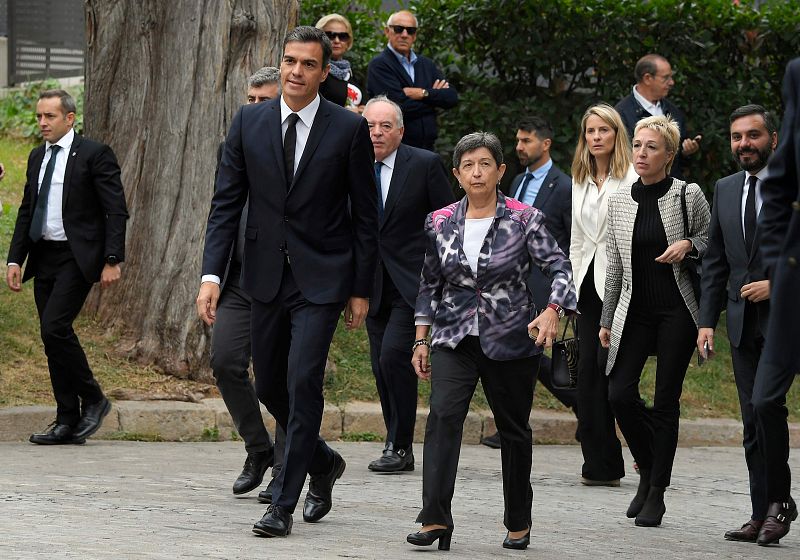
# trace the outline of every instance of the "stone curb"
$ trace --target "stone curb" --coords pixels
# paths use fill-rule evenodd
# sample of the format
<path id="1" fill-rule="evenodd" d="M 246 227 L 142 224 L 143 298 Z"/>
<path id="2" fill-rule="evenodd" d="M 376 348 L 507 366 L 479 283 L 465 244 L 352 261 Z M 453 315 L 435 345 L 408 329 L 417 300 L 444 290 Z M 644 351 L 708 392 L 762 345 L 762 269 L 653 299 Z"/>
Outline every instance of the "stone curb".
<path id="1" fill-rule="evenodd" d="M 222 400 L 218 398 L 195 403 L 171 401 L 114 401 L 111 413 L 107 416 L 101 429 L 94 437 L 98 439 L 147 439 L 169 441 L 228 440 L 238 439 L 235 428 Z M 380 404 L 371 402 L 350 402 L 339 406 L 330 404 L 325 405 L 320 433 L 326 440 L 353 439 L 383 439 L 386 435 Z M 737 419 L 707 419 L 681 420 L 679 446 L 740 446 L 742 439 L 742 425 Z M 0 441 L 26 441 L 31 433 L 47 426 L 54 417 L 56 408 L 45 406 L 26 406 L 0 409 Z M 577 421 L 572 414 L 534 408 L 531 415 L 534 441 L 541 444 L 574 444 Z M 482 437 L 497 431 L 490 411 L 470 411 L 465 421 L 462 442 L 466 444 L 479 444 Z M 423 441 L 428 408 L 418 408 L 414 442 Z M 790 442 L 792 447 L 800 447 L 800 423 L 792 423 L 790 427 Z M 262 415 L 269 430 L 274 433 L 275 421 L 262 406 Z"/>

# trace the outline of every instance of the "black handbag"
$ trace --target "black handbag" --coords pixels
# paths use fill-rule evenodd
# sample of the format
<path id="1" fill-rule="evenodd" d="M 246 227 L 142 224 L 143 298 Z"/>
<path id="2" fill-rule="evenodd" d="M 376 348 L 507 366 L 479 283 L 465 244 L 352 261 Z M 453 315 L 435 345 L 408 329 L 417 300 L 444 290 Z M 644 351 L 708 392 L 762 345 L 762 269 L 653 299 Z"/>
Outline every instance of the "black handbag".
<path id="1" fill-rule="evenodd" d="M 699 305 L 701 288 L 700 287 L 701 263 L 700 258 L 689 258 L 685 257 L 682 262 L 684 268 L 687 272 L 690 279 L 697 304 Z M 684 233 L 684 238 L 689 239 L 688 215 L 686 197 L 686 192 L 687 184 L 684 183 L 681 190 L 681 200 L 683 221 Z"/>
<path id="2" fill-rule="evenodd" d="M 552 383 L 555 388 L 577 388 L 578 363 L 579 349 L 578 351 L 579 334 L 577 330 L 577 324 L 574 316 L 569 316 L 564 326 L 561 339 L 554 342 L 552 348 L 552 360 L 551 364 L 552 372 Z M 571 326 L 573 335 L 571 338 L 566 338 L 568 326 Z"/>

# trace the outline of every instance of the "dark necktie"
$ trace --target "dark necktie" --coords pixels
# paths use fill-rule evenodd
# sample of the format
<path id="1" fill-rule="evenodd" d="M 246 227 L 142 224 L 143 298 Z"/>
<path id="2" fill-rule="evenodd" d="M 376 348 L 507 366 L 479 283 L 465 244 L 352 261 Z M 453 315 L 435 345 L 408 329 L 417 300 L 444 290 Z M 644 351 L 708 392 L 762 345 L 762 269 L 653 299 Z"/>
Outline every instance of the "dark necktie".
<path id="1" fill-rule="evenodd" d="M 383 219 L 384 206 L 383 201 L 382 191 L 381 184 L 381 170 L 384 163 L 376 161 L 374 165 L 376 181 L 378 198 L 378 210 L 379 220 Z"/>
<path id="2" fill-rule="evenodd" d="M 43 236 L 50 188 L 58 151 L 62 148 L 56 144 L 50 146 L 51 155 L 46 167 L 42 182 L 39 191 L 29 231 L 29 236 L 33 242 L 39 241 Z"/>
<path id="3" fill-rule="evenodd" d="M 756 231 L 757 218 L 756 211 L 756 192 L 757 176 L 750 176 L 749 181 L 749 186 L 745 204 L 744 221 L 744 232 L 746 249 L 749 256 L 752 252 L 753 244 Z"/>
<path id="4" fill-rule="evenodd" d="M 287 189 L 291 187 L 294 175 L 294 169 L 296 142 L 297 138 L 296 125 L 299 117 L 296 113 L 292 113 L 287 118 L 287 129 L 284 138 L 284 159 L 286 174 L 286 183 Z"/>
<path id="5" fill-rule="evenodd" d="M 518 201 L 522 202 L 524 201 L 524 197 L 526 193 L 528 185 L 533 176 L 531 172 L 526 172 L 520 188 L 518 196 L 516 197 Z"/>

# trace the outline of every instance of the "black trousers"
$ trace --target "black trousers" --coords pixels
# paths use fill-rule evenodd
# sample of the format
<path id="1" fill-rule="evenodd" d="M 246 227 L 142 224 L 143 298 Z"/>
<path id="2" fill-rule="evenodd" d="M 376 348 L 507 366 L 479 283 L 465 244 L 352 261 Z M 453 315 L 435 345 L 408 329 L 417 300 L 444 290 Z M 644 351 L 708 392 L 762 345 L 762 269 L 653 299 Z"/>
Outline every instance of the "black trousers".
<path id="1" fill-rule="evenodd" d="M 764 357 L 759 363 L 753 390 L 752 403 L 756 416 L 757 436 L 766 468 L 767 494 L 768 502 L 787 502 L 791 493 L 791 472 L 788 464 L 789 450 L 788 411 L 786 407 L 786 396 L 794 380 L 796 372 L 786 367 L 773 363 L 768 359 L 769 349 L 764 352 Z"/>
<path id="2" fill-rule="evenodd" d="M 731 352 L 734 375 L 739 399 L 743 425 L 743 445 L 748 469 L 753 520 L 765 520 L 768 506 L 767 491 L 767 478 L 766 467 L 758 436 L 755 413 L 752 403 L 753 390 L 756 378 L 756 374 L 764 343 L 764 338 L 759 328 L 758 313 L 756 306 L 746 301 L 742 337 L 738 347 L 731 346 Z"/>
<path id="3" fill-rule="evenodd" d="M 423 508 L 417 518 L 417 523 L 453 526 L 451 504 L 454 492 L 464 421 L 469 409 L 469 404 L 479 379 L 492 411 L 501 441 L 501 459 L 505 510 L 504 523 L 509 532 L 530 528 L 533 493 L 530 481 L 532 458 L 532 433 L 529 423 L 535 374 L 540 356 L 508 361 L 498 361 L 488 358 L 482 351 L 478 337 L 468 336 L 454 349 L 435 348 L 431 357 L 431 385 L 430 408 L 426 428 L 423 463 Z"/>
<path id="4" fill-rule="evenodd" d="M 403 298 L 392 282 L 388 274 L 384 274 L 380 308 L 376 314 L 367 317 L 366 325 L 369 338 L 371 363 L 381 404 L 387 435 L 386 441 L 394 444 L 395 448 L 409 448 L 413 442 L 418 393 L 418 379 L 411 364 L 412 350 L 415 334 L 414 311 Z"/>
<path id="5" fill-rule="evenodd" d="M 594 284 L 592 262 L 582 284 L 578 302 L 578 309 L 580 313 L 577 317 L 579 337 L 579 353 L 577 399 L 578 403 L 579 435 L 584 461 L 582 468 L 582 476 L 588 479 L 602 481 L 614 480 L 624 477 L 625 472 L 621 444 L 617 436 L 614 416 L 608 397 L 609 378 L 606 373 L 607 350 L 600 345 L 598 334 L 602 308 L 602 302 L 597 293 Z"/>
<path id="6" fill-rule="evenodd" d="M 291 513 L 296 507 L 307 474 L 329 473 L 333 463 L 333 452 L 319 435 L 324 405 L 323 394 L 323 379 L 327 355 L 344 303 L 321 305 L 312 303 L 305 299 L 296 284 L 289 265 L 285 262 L 280 289 L 275 299 L 268 303 L 252 301 L 251 334 L 253 345 L 253 361 L 258 398 L 266 407 L 286 433 L 283 468 L 277 477 L 272 503 L 281 506 Z"/>
<path id="7" fill-rule="evenodd" d="M 259 402 L 249 375 L 249 369 L 251 357 L 250 331 L 251 313 L 251 300 L 241 289 L 235 279 L 229 278 L 223 288 L 218 307 L 215 325 L 212 331 L 211 346 L 211 365 L 216 384 L 248 453 L 264 452 L 274 447 L 262 418 Z M 277 425 L 275 440 L 275 463 L 272 470 L 274 476 L 281 470 L 284 448 L 285 432 Z"/>
<path id="8" fill-rule="evenodd" d="M 34 283 L 34 297 L 40 321 L 40 332 L 48 362 L 50 377 L 57 408 L 56 419 L 58 423 L 74 426 L 81 417 L 81 408 L 99 402 L 105 396 L 95 378 L 72 325 L 83 305 L 93 284 L 86 281 L 77 264 L 67 242 L 52 242 L 41 240 L 32 248 L 36 253 L 37 267 Z"/>
<path id="9" fill-rule="evenodd" d="M 609 379 L 609 399 L 621 430 L 636 461 L 640 468 L 651 471 L 650 480 L 652 486 L 669 487 L 679 431 L 680 397 L 687 368 L 695 347 L 697 328 L 685 305 L 661 309 L 644 309 L 632 304 L 628 311 L 615 363 Z M 657 359 L 656 380 L 653 408 L 645 407 L 639 392 L 639 381 L 650 349 L 655 347 Z"/>

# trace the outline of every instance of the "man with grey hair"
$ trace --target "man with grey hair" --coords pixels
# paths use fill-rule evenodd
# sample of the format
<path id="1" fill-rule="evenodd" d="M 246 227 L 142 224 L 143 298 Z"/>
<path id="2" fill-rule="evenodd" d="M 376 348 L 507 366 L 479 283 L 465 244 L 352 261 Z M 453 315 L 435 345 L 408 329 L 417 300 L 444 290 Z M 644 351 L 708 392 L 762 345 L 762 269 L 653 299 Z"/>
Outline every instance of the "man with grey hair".
<path id="1" fill-rule="evenodd" d="M 406 9 L 391 14 L 384 30 L 388 43 L 386 49 L 368 64 L 367 90 L 369 98 L 382 94 L 400 105 L 405 117 L 405 125 L 404 144 L 433 151 L 437 133 L 437 109 L 450 109 L 458 103 L 458 95 L 431 59 L 417 54 L 412 50 L 417 35 L 418 25 L 416 16 Z"/>
<path id="2" fill-rule="evenodd" d="M 371 301 L 366 323 L 370 344 L 371 363 L 381 403 L 387 433 L 385 448 L 381 457 L 369 464 L 369 470 L 382 473 L 414 471 L 414 459 L 412 450 L 417 402 L 417 377 L 411 364 L 412 350 L 415 335 L 414 308 L 426 246 L 423 225 L 428 214 L 453 202 L 454 198 L 444 167 L 435 153 L 401 144 L 404 133 L 403 115 L 400 106 L 385 96 L 376 96 L 368 102 L 363 114 L 368 126 L 375 155 L 375 172 L 378 194 L 379 236 L 379 255 Z"/>
<path id="3" fill-rule="evenodd" d="M 244 238 L 248 209 L 246 204 L 239 221 L 238 233 L 229 250 L 229 258 L 226 272 L 222 278 L 220 300 L 211 340 L 211 365 L 216 384 L 240 436 L 244 441 L 247 457 L 242 471 L 233 485 L 233 494 L 237 495 L 249 492 L 260 485 L 267 469 L 272 465 L 272 480 L 281 470 L 283 444 L 286 436 L 280 428 L 276 426 L 276 443 L 274 447 L 262 418 L 259 402 L 249 375 L 251 356 L 250 327 L 251 299 L 240 287 L 243 254 Z M 274 67 L 263 67 L 248 78 L 247 102 L 252 105 L 279 96 L 279 70 Z M 273 483 L 259 494 L 259 500 L 270 503 Z M 218 168 L 225 146 L 225 142 L 221 142 L 216 159 Z"/>

